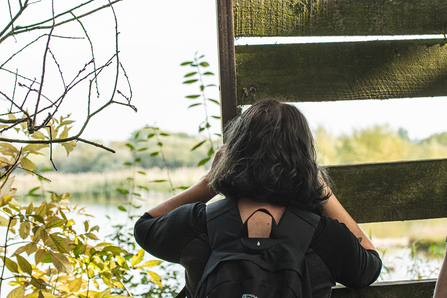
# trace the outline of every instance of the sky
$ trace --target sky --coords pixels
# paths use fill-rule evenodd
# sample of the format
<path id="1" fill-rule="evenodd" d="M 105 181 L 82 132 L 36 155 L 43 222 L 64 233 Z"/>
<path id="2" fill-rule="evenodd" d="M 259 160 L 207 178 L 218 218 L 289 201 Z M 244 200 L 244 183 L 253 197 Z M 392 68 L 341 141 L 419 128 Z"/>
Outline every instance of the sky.
<path id="1" fill-rule="evenodd" d="M 154 125 L 165 131 L 197 134 L 199 124 L 205 119 L 202 107 L 186 108 L 195 101 L 185 98 L 186 95 L 196 94 L 198 86 L 182 85 L 184 75 L 193 70 L 179 65 L 183 62 L 193 60 L 196 54 L 205 55 L 204 59 L 211 65 L 207 70 L 217 75 L 208 79 L 207 84 L 218 84 L 218 49 L 215 1 L 209 0 L 184 1 L 180 0 L 162 1 L 145 1 L 125 0 L 114 5 L 118 20 L 120 59 L 131 82 L 133 98 L 132 103 L 138 110 L 137 114 L 130 108 L 118 105 L 111 106 L 93 118 L 82 136 L 87 139 L 107 142 L 129 138 L 132 132 L 147 125 Z M 444 115 L 447 110 L 447 100 L 443 98 L 425 98 L 423 99 L 400 99 L 376 101 L 372 100 L 360 101 L 317 103 L 301 103 L 297 104 L 307 118 L 313 129 L 322 126 L 336 135 L 343 133 L 350 134 L 352 130 L 377 125 L 389 124 L 394 129 L 403 128 L 407 130 L 411 139 L 422 139 L 432 134 L 447 131 L 447 122 Z M 113 27 L 112 16 L 109 11 L 85 20 L 85 24 L 94 40 L 97 52 L 104 53 L 112 46 L 114 39 L 106 38 Z M 61 113 L 73 113 L 73 117 L 81 123 L 85 107 L 76 100 L 68 103 Z M 88 60 L 82 56 L 76 47 L 68 45 L 71 41 L 64 41 L 58 50 L 68 53 L 73 60 L 79 59 L 81 65 Z M 210 87 L 206 89 L 207 97 L 219 100 L 218 87 Z M 220 115 L 220 109 L 216 104 L 208 103 L 209 115 Z M 211 120 L 212 131 L 220 134 L 220 123 L 216 120 Z M 83 35 L 78 31 L 74 35 Z M 79 94 L 80 99 L 86 94 Z M 58 49 L 55 43 L 54 50 Z"/>

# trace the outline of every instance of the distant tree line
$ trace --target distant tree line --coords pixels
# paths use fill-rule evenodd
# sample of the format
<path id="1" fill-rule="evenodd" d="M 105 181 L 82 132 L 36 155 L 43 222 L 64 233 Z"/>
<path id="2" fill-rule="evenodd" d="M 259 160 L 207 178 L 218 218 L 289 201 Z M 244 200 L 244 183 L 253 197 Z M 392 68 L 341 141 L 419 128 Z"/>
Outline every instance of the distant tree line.
<path id="1" fill-rule="evenodd" d="M 433 135 L 425 139 L 416 141 L 409 139 L 408 134 L 404 129 L 394 130 L 387 125 L 383 125 L 362 129 L 356 129 L 350 134 L 335 136 L 322 127 L 315 130 L 314 135 L 317 145 L 319 161 L 324 165 L 349 164 L 379 162 L 386 162 L 404 160 L 447 158 L 447 132 Z M 110 147 L 115 150 L 115 154 L 90 146 L 78 142 L 77 148 L 67 157 L 65 150 L 56 147 L 53 153 L 53 159 L 60 172 L 72 173 L 85 172 L 105 172 L 123 168 L 123 163 L 131 158 L 130 152 L 124 142 L 111 142 Z M 173 133 L 163 139 L 163 150 L 167 166 L 172 169 L 184 167 L 194 167 L 205 156 L 208 149 L 205 145 L 191 152 L 191 148 L 201 139 L 184 133 Z M 146 168 L 158 167 L 163 168 L 165 164 L 160 155 L 150 156 L 157 149 L 157 141 L 152 140 L 147 143 L 148 150 L 138 153 L 142 160 L 141 167 Z M 37 163 L 38 168 L 42 169 L 49 166 L 47 158 L 42 158 Z"/>

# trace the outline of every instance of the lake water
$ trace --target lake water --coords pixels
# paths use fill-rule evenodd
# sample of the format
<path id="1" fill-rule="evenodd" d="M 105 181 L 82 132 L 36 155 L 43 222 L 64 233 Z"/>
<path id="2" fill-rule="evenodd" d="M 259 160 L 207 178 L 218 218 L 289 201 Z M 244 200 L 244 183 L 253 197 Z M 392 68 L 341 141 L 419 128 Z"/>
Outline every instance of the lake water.
<path id="1" fill-rule="evenodd" d="M 372 224 L 361 225 L 363 230 L 371 236 L 383 259 L 384 266 L 379 281 L 391 281 L 424 278 L 436 278 L 441 264 L 445 246 L 442 246 L 431 250 L 416 251 L 411 249 L 411 242 L 414 248 L 418 241 L 427 237 L 433 238 L 434 233 L 443 238 L 446 235 L 447 219 L 439 219 L 435 220 Z M 119 211 L 117 203 L 90 203 L 80 202 L 79 207 L 87 206 L 85 212 L 93 215 L 95 217 L 88 217 L 74 213 L 72 218 L 76 221 L 76 225 L 83 231 L 83 222 L 88 219 L 90 227 L 97 225 L 101 228 L 97 234 L 100 239 L 115 232 L 112 227 L 114 225 L 127 223 L 127 227 L 132 227 L 137 218 L 132 221 L 129 220 L 126 212 Z M 158 201 L 159 203 L 160 198 L 156 201 L 142 204 L 140 209 L 131 208 L 130 215 L 140 216 Z M 180 275 L 178 282 L 183 285 L 182 269 L 180 265 L 173 267 L 178 270 Z M 5 285 L 2 291 L 1 298 L 7 297 L 10 287 Z M 0 233 L 0 239 L 4 239 L 4 233 Z M 148 255 L 147 260 L 152 259 Z M 157 267 L 153 269 L 157 273 Z"/>

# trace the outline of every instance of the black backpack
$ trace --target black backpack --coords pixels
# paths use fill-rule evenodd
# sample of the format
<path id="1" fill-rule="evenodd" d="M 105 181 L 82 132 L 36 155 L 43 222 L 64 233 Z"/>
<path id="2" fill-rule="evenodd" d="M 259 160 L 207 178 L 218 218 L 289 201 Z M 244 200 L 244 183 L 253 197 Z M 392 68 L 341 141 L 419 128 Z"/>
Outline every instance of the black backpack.
<path id="1" fill-rule="evenodd" d="M 202 277 L 198 285 L 195 298 L 279 298 L 312 297 L 311 285 L 305 255 L 312 239 L 320 218 L 313 213 L 293 206 L 288 207 L 277 226 L 273 216 L 265 209 L 256 210 L 253 214 L 259 211 L 264 212 L 272 217 L 272 226 L 270 238 L 248 238 L 247 220 L 244 225 L 241 221 L 236 199 L 224 199 L 207 206 L 207 225 L 209 241 L 212 251 Z M 184 297 L 186 288 L 178 297 Z"/>

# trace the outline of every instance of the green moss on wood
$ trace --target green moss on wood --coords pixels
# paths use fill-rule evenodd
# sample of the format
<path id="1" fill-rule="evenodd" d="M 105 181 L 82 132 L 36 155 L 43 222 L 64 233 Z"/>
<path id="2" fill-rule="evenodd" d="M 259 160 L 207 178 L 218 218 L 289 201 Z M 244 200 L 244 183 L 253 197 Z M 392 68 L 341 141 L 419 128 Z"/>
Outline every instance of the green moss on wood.
<path id="1" fill-rule="evenodd" d="M 250 104 L 256 100 L 268 97 L 280 97 L 292 101 L 322 101 L 399 98 L 433 96 L 447 96 L 447 47 L 443 40 L 421 40 L 417 41 L 385 41 L 330 43 L 249 46 L 236 46 L 237 94 L 238 104 Z"/>
<path id="2" fill-rule="evenodd" d="M 331 1 L 323 0 L 234 0 L 234 25 L 236 37 L 245 36 L 326 36 L 349 35 L 383 35 L 428 34 L 442 34 L 446 32 L 447 9 L 447 2 L 443 0 L 434 0 L 422 1 L 414 0 L 400 1 L 378 0 L 335 0 Z"/>
<path id="3" fill-rule="evenodd" d="M 334 193 L 346 209 L 358 223 L 392 221 L 438 218 L 447 217 L 447 159 L 433 160 L 402 162 L 369 164 L 349 166 L 338 166 L 330 167 L 328 171 L 336 186 Z"/>

